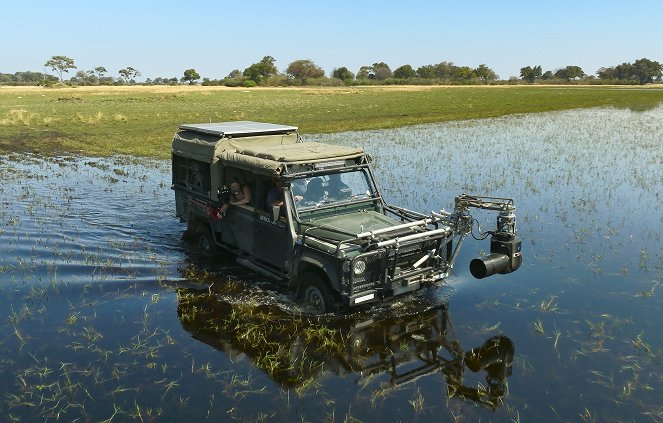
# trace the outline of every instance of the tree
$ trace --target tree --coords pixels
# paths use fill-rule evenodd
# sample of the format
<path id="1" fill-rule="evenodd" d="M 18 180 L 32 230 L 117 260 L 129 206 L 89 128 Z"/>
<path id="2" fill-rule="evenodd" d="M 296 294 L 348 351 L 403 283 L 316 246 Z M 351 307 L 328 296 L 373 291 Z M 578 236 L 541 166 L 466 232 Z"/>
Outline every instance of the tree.
<path id="1" fill-rule="evenodd" d="M 651 83 L 655 80 L 661 80 L 663 67 L 660 63 L 644 58 L 636 60 L 634 63 L 623 63 L 614 67 L 600 68 L 597 72 L 599 79 L 606 80 L 616 80 L 628 82 L 635 81 L 641 84 Z"/>
<path id="2" fill-rule="evenodd" d="M 602 67 L 596 71 L 597 74 L 599 79 L 604 80 L 612 80 L 617 79 L 617 73 L 614 67 L 610 67 L 606 68 Z"/>
<path id="3" fill-rule="evenodd" d="M 520 75 L 522 79 L 532 83 L 538 78 L 540 78 L 542 74 L 542 70 L 541 65 L 533 67 L 528 66 L 520 69 Z"/>
<path id="4" fill-rule="evenodd" d="M 301 79 L 301 85 L 305 85 L 308 78 L 318 78 L 324 76 L 324 71 L 313 62 L 307 59 L 298 60 L 291 63 L 286 70 L 287 74 L 296 79 Z"/>
<path id="5" fill-rule="evenodd" d="M 131 67 L 127 67 L 118 71 L 120 75 L 127 83 L 134 80 L 137 77 L 141 75 L 141 73 L 137 70 Z"/>
<path id="6" fill-rule="evenodd" d="M 63 82 L 63 73 L 68 73 L 70 69 L 76 69 L 74 62 L 74 60 L 68 57 L 59 55 L 60 56 L 54 56 L 46 62 L 44 66 L 48 66 L 54 71 L 58 73 L 61 82 Z"/>
<path id="7" fill-rule="evenodd" d="M 355 75 L 345 67 L 342 67 L 338 68 L 334 68 L 332 72 L 332 76 L 339 79 L 343 81 L 350 80 L 354 79 Z"/>
<path id="8" fill-rule="evenodd" d="M 94 70 L 96 72 L 98 79 L 101 79 L 106 72 L 107 74 L 107 72 L 106 68 L 102 66 L 97 66 L 99 67 L 95 67 Z"/>
<path id="9" fill-rule="evenodd" d="M 89 73 L 85 71 L 81 70 L 80 70 L 76 73 L 75 77 L 77 82 L 85 84 L 88 80 Z"/>
<path id="10" fill-rule="evenodd" d="M 275 59 L 270 56 L 265 56 L 260 62 L 253 64 L 244 70 L 243 75 L 259 84 L 262 79 L 271 77 L 277 74 L 277 70 L 275 66 Z"/>
<path id="11" fill-rule="evenodd" d="M 655 79 L 660 79 L 662 76 L 662 66 L 660 63 L 644 58 L 635 61 L 632 66 L 633 77 L 638 80 L 640 84 L 652 83 Z"/>
<path id="12" fill-rule="evenodd" d="M 228 74 L 227 78 L 238 78 L 242 76 L 242 72 L 238 69 L 235 69 Z"/>
<path id="13" fill-rule="evenodd" d="M 374 79 L 375 75 L 373 70 L 371 66 L 361 66 L 356 76 L 357 80 L 370 79 Z"/>
<path id="14" fill-rule="evenodd" d="M 435 67 L 432 65 L 426 65 L 419 67 L 416 72 L 417 76 L 421 78 L 428 79 L 433 79 L 435 76 Z"/>
<path id="15" fill-rule="evenodd" d="M 444 80 L 452 79 L 453 75 L 455 66 L 452 62 L 448 62 L 444 61 L 434 66 L 435 72 L 435 77 Z"/>
<path id="16" fill-rule="evenodd" d="M 473 79 L 474 75 L 473 71 L 470 67 L 466 66 L 454 66 L 452 69 L 452 73 L 453 79 L 460 81 Z"/>
<path id="17" fill-rule="evenodd" d="M 487 84 L 498 79 L 498 77 L 494 71 L 490 68 L 484 64 L 480 64 L 479 66 L 473 70 L 473 74 L 481 81 L 485 84 Z"/>
<path id="18" fill-rule="evenodd" d="M 382 80 L 392 77 L 392 72 L 390 68 L 386 63 L 382 62 L 378 63 L 374 63 L 372 66 L 373 71 L 375 76 L 375 79 Z"/>
<path id="19" fill-rule="evenodd" d="M 394 70 L 393 74 L 395 78 L 404 79 L 412 78 L 416 76 L 416 73 L 410 64 L 406 64 Z"/>
<path id="20" fill-rule="evenodd" d="M 633 65 L 630 63 L 623 63 L 614 67 L 614 69 L 616 78 L 621 81 L 627 81 L 633 78 L 634 73 L 633 69 Z"/>
<path id="21" fill-rule="evenodd" d="M 563 79 L 569 81 L 573 79 L 580 79 L 586 76 L 583 70 L 578 66 L 567 66 L 563 68 L 556 71 L 554 75 L 558 78 Z"/>
<path id="22" fill-rule="evenodd" d="M 186 70 L 185 70 L 183 75 L 182 81 L 187 82 L 191 85 L 200 78 L 200 76 L 195 69 L 188 69 Z"/>
<path id="23" fill-rule="evenodd" d="M 15 72 L 14 74 L 0 73 L 0 85 L 35 85 L 48 84 L 59 81 L 58 77 L 52 75 L 48 75 L 40 72 L 25 71 L 23 72 Z"/>

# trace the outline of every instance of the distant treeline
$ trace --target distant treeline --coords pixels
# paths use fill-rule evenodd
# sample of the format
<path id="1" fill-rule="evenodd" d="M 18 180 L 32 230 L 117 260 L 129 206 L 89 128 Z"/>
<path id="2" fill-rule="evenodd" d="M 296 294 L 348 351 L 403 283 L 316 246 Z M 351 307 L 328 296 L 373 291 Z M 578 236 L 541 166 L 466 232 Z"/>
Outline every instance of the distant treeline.
<path id="1" fill-rule="evenodd" d="M 526 83 L 553 84 L 643 84 L 661 82 L 663 67 L 659 62 L 644 58 L 610 67 L 602 67 L 593 75 L 587 75 L 580 66 L 571 65 L 556 69 L 544 71 L 540 65 L 520 68 L 520 76 L 502 80 L 488 65 L 482 64 L 475 68 L 459 66 L 449 62 L 421 66 L 416 69 L 407 64 L 392 70 L 388 64 L 382 62 L 360 67 L 356 74 L 345 67 L 334 68 L 329 76 L 311 60 L 305 59 L 292 62 L 284 72 L 279 72 L 275 65 L 275 59 L 269 56 L 243 70 L 236 69 L 224 78 L 214 79 L 203 77 L 193 68 L 185 70 L 182 77 L 166 77 L 148 78 L 143 82 L 137 82 L 136 78 L 142 74 L 131 66 L 118 71 L 119 77 L 111 77 L 105 67 L 99 66 L 89 71 L 79 70 L 68 80 L 63 75 L 77 69 L 73 59 L 65 56 L 54 56 L 43 65 L 50 68 L 58 75 L 28 71 L 11 74 L 0 73 L 0 85 L 38 85 L 49 86 L 57 84 L 78 85 L 124 85 L 128 84 L 157 85 L 201 84 L 207 86 L 221 85 L 232 87 L 275 86 L 342 86 L 365 85 L 427 85 L 522 84 Z"/>

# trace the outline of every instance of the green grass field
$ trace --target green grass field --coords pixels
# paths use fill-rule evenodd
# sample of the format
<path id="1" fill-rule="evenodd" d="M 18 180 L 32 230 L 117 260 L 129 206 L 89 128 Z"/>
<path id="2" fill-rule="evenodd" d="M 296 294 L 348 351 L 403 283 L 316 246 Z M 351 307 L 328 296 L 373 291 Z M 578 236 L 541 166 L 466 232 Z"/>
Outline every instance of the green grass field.
<path id="1" fill-rule="evenodd" d="M 0 87 L 0 152 L 27 151 L 49 154 L 72 153 L 103 156 L 117 154 L 165 158 L 170 156 L 170 142 L 178 124 L 238 120 L 251 120 L 298 125 L 302 134 L 397 127 L 423 123 L 491 117 L 513 114 L 604 106 L 645 110 L 663 102 L 663 89 L 650 88 L 555 86 L 392 87 L 234 89 L 222 87 L 137 87 L 86 87 L 72 88 Z"/>

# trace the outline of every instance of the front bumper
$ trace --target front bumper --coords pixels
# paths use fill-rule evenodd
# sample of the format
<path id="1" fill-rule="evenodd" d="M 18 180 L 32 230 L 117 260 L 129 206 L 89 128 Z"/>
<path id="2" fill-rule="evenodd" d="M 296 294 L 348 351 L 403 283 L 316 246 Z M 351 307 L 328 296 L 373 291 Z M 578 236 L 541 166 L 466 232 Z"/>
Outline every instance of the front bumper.
<path id="1" fill-rule="evenodd" d="M 347 297 L 347 305 L 351 306 L 357 306 L 384 301 L 409 293 L 416 291 L 424 287 L 443 280 L 449 273 L 445 271 L 430 269 L 422 269 L 421 271 L 405 273 L 393 278 L 386 276 L 387 282 L 378 288 L 361 290 Z"/>

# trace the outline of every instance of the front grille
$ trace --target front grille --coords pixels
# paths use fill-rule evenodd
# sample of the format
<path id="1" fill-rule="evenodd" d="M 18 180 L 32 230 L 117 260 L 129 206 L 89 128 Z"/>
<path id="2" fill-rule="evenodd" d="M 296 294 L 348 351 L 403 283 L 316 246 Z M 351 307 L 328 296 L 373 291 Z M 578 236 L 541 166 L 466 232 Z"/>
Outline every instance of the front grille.
<path id="1" fill-rule="evenodd" d="M 372 289 L 382 288 L 388 276 L 393 277 L 401 272 L 408 273 L 418 270 L 411 266 L 439 244 L 435 239 L 427 241 L 403 245 L 397 249 L 394 247 L 362 254 L 354 258 L 350 266 L 351 293 L 355 294 Z M 441 257 L 441 260 L 428 261 L 417 269 L 429 266 L 445 270 L 448 265 L 449 257 L 448 245 L 442 242 L 435 255 Z M 366 270 L 360 275 L 355 275 L 352 270 L 354 263 L 358 260 L 363 260 L 366 264 Z"/>
<path id="2" fill-rule="evenodd" d="M 366 270 L 360 275 L 355 275 L 351 268 L 352 288 L 352 294 L 375 288 L 383 279 L 384 269 L 384 264 L 385 250 L 380 250 L 357 256 L 353 261 L 353 266 L 356 261 L 363 260 L 366 264 Z"/>

